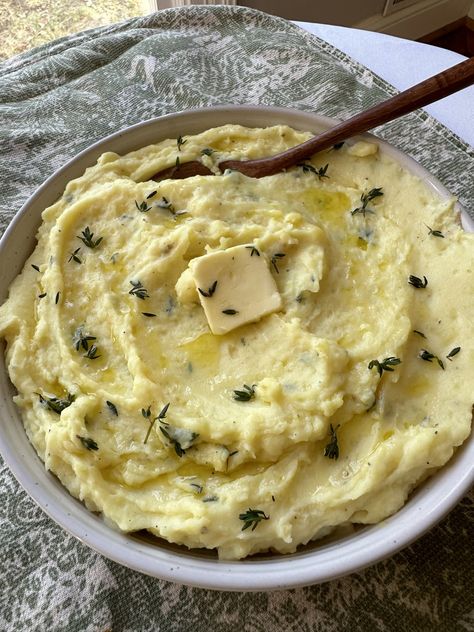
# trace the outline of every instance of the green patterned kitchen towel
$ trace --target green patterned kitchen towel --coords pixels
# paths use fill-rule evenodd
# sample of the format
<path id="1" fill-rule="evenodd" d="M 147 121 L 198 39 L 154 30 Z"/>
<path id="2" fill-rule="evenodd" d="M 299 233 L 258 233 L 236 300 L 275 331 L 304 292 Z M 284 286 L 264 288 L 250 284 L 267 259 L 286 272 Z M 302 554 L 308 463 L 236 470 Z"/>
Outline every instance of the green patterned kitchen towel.
<path id="1" fill-rule="evenodd" d="M 218 6 L 172 9 L 60 39 L 0 64 L 0 226 L 2 232 L 17 210 L 40 183 L 77 152 L 114 131 L 158 115 L 199 106 L 254 103 L 294 107 L 344 119 L 396 92 L 392 87 L 336 49 L 283 20 L 247 8 Z M 0 631 L 122 632 L 183 631 L 315 631 L 464 631 L 474 630 L 474 592 L 472 588 L 473 495 L 466 497 L 440 525 L 401 553 L 362 572 L 318 586 L 272 593 L 232 594 L 182 587 L 139 574 L 105 559 L 71 537 L 42 513 L 20 488 L 4 464 L 0 471 L 1 552 Z M 377 130 L 379 135 L 413 156 L 438 176 L 469 209 L 474 196 L 474 151 L 426 113 L 416 112 Z"/>

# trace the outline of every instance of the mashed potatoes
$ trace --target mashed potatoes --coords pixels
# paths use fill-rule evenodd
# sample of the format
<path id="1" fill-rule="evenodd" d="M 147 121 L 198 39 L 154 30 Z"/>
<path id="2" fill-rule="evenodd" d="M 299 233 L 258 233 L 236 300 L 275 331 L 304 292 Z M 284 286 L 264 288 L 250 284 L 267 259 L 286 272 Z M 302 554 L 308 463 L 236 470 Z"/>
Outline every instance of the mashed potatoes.
<path id="1" fill-rule="evenodd" d="M 169 541 L 192 547 L 216 548 L 221 558 L 236 559 L 267 549 L 285 553 L 344 524 L 378 522 L 399 509 L 417 484 L 445 463 L 470 433 L 473 400 L 474 236 L 462 232 L 450 202 L 440 200 L 415 177 L 366 142 L 331 150 L 287 172 L 256 180 L 236 172 L 155 183 L 149 178 L 175 161 L 200 160 L 213 169 L 223 158 L 267 156 L 310 137 L 283 126 L 257 130 L 227 125 L 192 137 L 151 145 L 122 157 L 108 152 L 80 178 L 69 183 L 60 201 L 44 211 L 36 248 L 0 310 L 0 333 L 7 341 L 7 364 L 28 436 L 44 463 L 74 495 L 123 531 L 146 530 Z M 212 334 L 201 301 L 217 300 L 225 281 L 198 289 L 192 273 L 197 257 L 238 246 L 248 246 L 248 256 L 261 257 L 278 293 L 270 313 L 221 335 Z M 263 300 L 257 275 L 253 285 L 245 276 L 249 291 L 229 292 L 241 306 Z"/>

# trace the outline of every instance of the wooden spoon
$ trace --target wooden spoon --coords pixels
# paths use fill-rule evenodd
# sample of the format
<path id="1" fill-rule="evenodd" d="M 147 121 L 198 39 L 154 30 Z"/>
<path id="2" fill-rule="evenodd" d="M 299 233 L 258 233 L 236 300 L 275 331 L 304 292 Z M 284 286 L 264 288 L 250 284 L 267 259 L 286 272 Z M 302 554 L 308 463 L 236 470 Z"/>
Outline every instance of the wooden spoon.
<path id="1" fill-rule="evenodd" d="M 275 174 L 308 159 L 316 153 L 343 141 L 355 135 L 360 134 L 454 93 L 474 83 L 474 56 L 418 84 L 363 112 L 358 114 L 301 144 L 281 153 L 270 157 L 245 161 L 235 160 L 226 160 L 217 165 L 221 171 L 228 169 L 236 170 L 248 176 L 257 178 Z M 215 175 L 198 160 L 180 164 L 178 160 L 176 165 L 159 172 L 152 177 L 153 180 L 178 179 L 199 175 Z"/>

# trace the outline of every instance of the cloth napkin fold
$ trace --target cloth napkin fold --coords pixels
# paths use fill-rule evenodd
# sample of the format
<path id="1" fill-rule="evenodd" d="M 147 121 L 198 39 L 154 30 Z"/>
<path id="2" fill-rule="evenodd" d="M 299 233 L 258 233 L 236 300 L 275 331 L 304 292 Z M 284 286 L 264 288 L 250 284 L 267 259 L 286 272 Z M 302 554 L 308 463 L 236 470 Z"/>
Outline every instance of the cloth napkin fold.
<path id="1" fill-rule="evenodd" d="M 62 164 L 96 140 L 139 121 L 183 109 L 220 104 L 264 104 L 293 107 L 343 119 L 396 93 L 393 87 L 327 43 L 312 36 L 287 21 L 243 7 L 216 6 L 172 9 L 62 38 L 0 64 L 0 234 L 30 194 Z M 0 469 L 1 552 L 0 557 L 0 629 L 5 631 L 132 632 L 159 630 L 279 631 L 398 630 L 474 630 L 474 594 L 472 586 L 473 493 L 465 498 L 443 522 L 409 548 L 363 572 L 318 586 L 272 593 L 221 593 L 171 584 L 129 570 L 97 554 L 59 528 L 26 496 L 2 461 Z M 419 111 L 375 130 L 377 134 L 420 161 L 454 193 L 471 213 L 474 196 L 474 150 L 424 112 Z"/>

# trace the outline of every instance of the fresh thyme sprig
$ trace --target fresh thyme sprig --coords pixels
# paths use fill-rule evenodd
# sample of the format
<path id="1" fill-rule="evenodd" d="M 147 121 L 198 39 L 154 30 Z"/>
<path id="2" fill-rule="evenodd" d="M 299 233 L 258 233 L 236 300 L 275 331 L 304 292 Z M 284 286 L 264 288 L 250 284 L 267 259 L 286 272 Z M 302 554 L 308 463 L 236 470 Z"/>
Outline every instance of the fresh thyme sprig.
<path id="1" fill-rule="evenodd" d="M 436 237 L 443 238 L 445 237 L 443 233 L 441 231 L 437 230 L 433 230 L 432 228 L 425 224 L 429 231 L 429 235 L 431 235 Z"/>
<path id="2" fill-rule="evenodd" d="M 304 173 L 313 173 L 321 180 L 324 178 L 330 178 L 326 173 L 329 165 L 327 163 L 324 167 L 316 168 L 312 165 L 308 163 L 301 163 L 297 165 L 297 166 L 302 168 Z"/>
<path id="3" fill-rule="evenodd" d="M 130 289 L 129 294 L 135 296 L 140 299 L 143 300 L 150 297 L 147 291 L 139 280 L 136 281 L 130 280 L 130 284 L 133 286 L 131 290 Z"/>
<path id="4" fill-rule="evenodd" d="M 414 333 L 425 339 L 426 339 L 426 336 L 421 331 L 417 330 L 413 330 L 413 334 Z"/>
<path id="5" fill-rule="evenodd" d="M 146 409 L 142 408 L 141 412 L 143 417 L 148 420 L 150 425 L 148 429 L 144 440 L 144 444 L 146 444 L 148 440 L 149 436 L 154 425 L 158 420 L 163 420 L 166 416 L 166 414 L 170 405 L 169 401 L 163 408 L 157 417 L 150 421 L 151 415 L 151 405 Z"/>
<path id="6" fill-rule="evenodd" d="M 367 208 L 368 203 L 378 197 L 383 196 L 382 187 L 377 188 L 373 188 L 368 192 L 362 194 L 360 199 L 363 205 L 351 211 L 351 215 L 361 214 L 365 217 L 367 213 L 373 214 L 376 213 L 372 210 Z"/>
<path id="7" fill-rule="evenodd" d="M 87 437 L 79 436 L 81 435 L 76 435 L 76 436 L 81 442 L 84 448 L 85 448 L 90 451 L 96 451 L 99 449 L 97 443 L 92 439 Z"/>
<path id="8" fill-rule="evenodd" d="M 217 285 L 218 281 L 216 280 L 208 289 L 207 291 L 204 290 L 200 288 L 198 288 L 199 293 L 204 297 L 208 298 L 212 297 L 216 290 Z"/>
<path id="9" fill-rule="evenodd" d="M 177 139 L 177 145 L 178 151 L 181 151 L 181 147 L 188 141 L 186 139 L 185 141 L 181 135 L 179 135 Z"/>
<path id="10" fill-rule="evenodd" d="M 87 227 L 82 231 L 82 237 L 77 235 L 77 238 L 81 240 L 86 246 L 93 249 L 97 247 L 102 242 L 103 238 L 101 236 L 94 241 L 93 239 L 94 235 L 90 230 L 89 226 L 85 226 Z"/>
<path id="11" fill-rule="evenodd" d="M 233 390 L 234 396 L 234 400 L 242 402 L 246 402 L 249 401 L 255 397 L 255 383 L 251 386 L 244 384 L 243 386 L 243 390 Z"/>
<path id="12" fill-rule="evenodd" d="M 96 340 L 96 337 L 85 334 L 82 327 L 78 327 L 75 332 L 73 336 L 73 344 L 77 352 L 81 347 L 86 353 L 82 356 L 92 360 L 97 359 L 101 357 L 98 353 L 98 347 L 94 344 L 89 345 L 89 343 Z"/>
<path id="13" fill-rule="evenodd" d="M 330 435 L 330 441 L 326 446 L 324 452 L 324 456 L 325 456 L 331 459 L 337 460 L 339 457 L 339 448 L 337 435 L 337 431 L 338 425 L 335 429 L 331 423 L 330 425 L 329 433 Z"/>
<path id="14" fill-rule="evenodd" d="M 164 421 L 163 422 L 169 403 L 153 422 L 153 423 L 158 419 L 160 422 L 160 430 L 173 447 L 178 457 L 182 457 L 193 444 L 195 440 L 199 437 L 199 434 L 189 430 L 175 427 Z"/>
<path id="15" fill-rule="evenodd" d="M 324 167 L 320 167 L 317 171 L 317 175 L 319 179 L 320 180 L 322 180 L 324 178 L 329 178 L 328 174 L 327 176 L 328 162 Z"/>
<path id="16" fill-rule="evenodd" d="M 278 260 L 284 258 L 286 255 L 283 253 L 275 253 L 271 258 L 271 264 L 277 274 L 279 274 L 279 269 L 277 263 Z"/>
<path id="17" fill-rule="evenodd" d="M 89 348 L 89 342 L 97 339 L 95 338 L 97 337 L 84 334 L 83 327 L 81 326 L 76 329 L 73 336 L 73 344 L 77 352 L 81 346 L 87 352 Z"/>
<path id="18" fill-rule="evenodd" d="M 444 364 L 443 362 L 439 357 L 424 349 L 423 348 L 420 352 L 418 357 L 423 360 L 431 363 L 434 360 L 436 360 L 441 369 L 445 370 Z"/>
<path id="19" fill-rule="evenodd" d="M 226 460 L 226 470 L 227 470 L 229 465 L 229 461 L 231 457 L 237 455 L 239 451 L 237 450 L 233 450 L 235 451 L 229 452 L 229 453 Z"/>
<path id="20" fill-rule="evenodd" d="M 426 288 L 428 284 L 428 280 L 424 275 L 422 279 L 413 275 L 410 275 L 408 281 L 409 284 L 418 289 L 422 289 Z"/>
<path id="21" fill-rule="evenodd" d="M 462 347 L 456 347 L 452 349 L 446 357 L 448 360 L 452 361 L 452 358 L 460 352 L 461 348 Z"/>
<path id="22" fill-rule="evenodd" d="M 36 393 L 38 396 L 41 404 L 54 412 L 59 415 L 60 415 L 62 411 L 71 405 L 75 400 L 75 395 L 68 393 L 67 397 L 66 399 L 62 398 L 44 396 L 38 393 Z"/>
<path id="23" fill-rule="evenodd" d="M 71 262 L 73 260 L 77 263 L 81 264 L 82 262 L 82 261 L 78 255 L 79 251 L 80 251 L 81 247 L 78 248 L 72 252 L 68 260 L 68 262 Z"/>
<path id="24" fill-rule="evenodd" d="M 256 249 L 253 245 L 249 245 L 245 247 L 251 250 L 250 254 L 251 258 L 254 254 L 259 257 L 260 255 L 260 253 L 257 248 Z"/>
<path id="25" fill-rule="evenodd" d="M 370 361 L 368 365 L 368 369 L 370 370 L 375 367 L 381 377 L 384 371 L 391 372 L 395 371 L 392 367 L 397 365 L 401 363 L 400 359 L 392 356 L 385 359 L 381 362 L 375 359 Z"/>
<path id="26" fill-rule="evenodd" d="M 242 531 L 243 531 L 251 527 L 251 530 L 254 531 L 258 525 L 262 520 L 268 520 L 271 516 L 267 516 L 263 510 L 257 509 L 252 509 L 250 508 L 244 513 L 239 514 L 239 519 L 245 523 L 242 527 Z"/>

